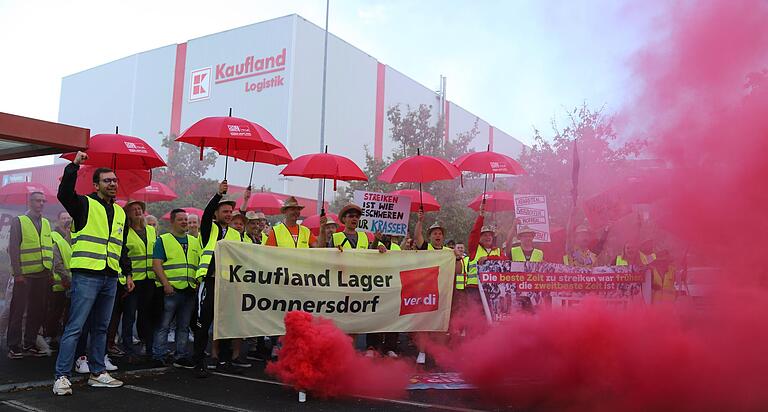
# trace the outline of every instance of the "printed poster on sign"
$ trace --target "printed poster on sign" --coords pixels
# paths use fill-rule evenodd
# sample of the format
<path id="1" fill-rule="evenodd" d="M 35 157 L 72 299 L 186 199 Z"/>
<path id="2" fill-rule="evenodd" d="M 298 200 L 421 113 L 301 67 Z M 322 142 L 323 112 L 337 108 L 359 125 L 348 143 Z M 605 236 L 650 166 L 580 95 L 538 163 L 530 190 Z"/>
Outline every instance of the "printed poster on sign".
<path id="1" fill-rule="evenodd" d="M 550 242 L 551 240 L 546 196 L 541 195 L 519 194 L 515 194 L 514 197 L 516 217 L 521 221 L 518 227 L 518 231 L 523 226 L 527 226 L 535 231 L 534 241 L 541 242 Z"/>
<path id="2" fill-rule="evenodd" d="M 381 193 L 362 191 L 354 191 L 354 203 L 360 205 L 363 211 L 358 226 L 359 229 L 375 233 L 380 232 L 383 234 L 397 236 L 406 236 L 408 232 L 408 223 L 411 201 L 409 197 Z"/>

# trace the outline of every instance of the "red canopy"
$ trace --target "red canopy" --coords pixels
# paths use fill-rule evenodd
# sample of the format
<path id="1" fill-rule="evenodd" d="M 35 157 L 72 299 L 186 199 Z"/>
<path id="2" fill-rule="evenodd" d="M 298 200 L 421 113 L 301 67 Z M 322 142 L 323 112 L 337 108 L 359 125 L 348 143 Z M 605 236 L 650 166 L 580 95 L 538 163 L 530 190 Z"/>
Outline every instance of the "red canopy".
<path id="1" fill-rule="evenodd" d="M 178 197 L 176 193 L 166 185 L 160 182 L 151 182 L 150 185 L 138 190 L 130 195 L 131 199 L 144 201 L 145 202 L 168 201 L 174 200 Z"/>
<path id="2" fill-rule="evenodd" d="M 49 202 L 56 198 L 56 195 L 43 185 L 37 183 L 25 182 L 20 182 L 16 183 L 11 183 L 4 186 L 0 187 L 0 204 L 27 205 L 29 194 L 35 192 L 40 192 L 44 194 Z"/>
<path id="3" fill-rule="evenodd" d="M 336 180 L 348 181 L 357 180 L 367 181 L 369 179 L 362 170 L 350 159 L 343 156 L 326 153 L 316 153 L 301 156 L 295 159 L 286 166 L 280 173 L 285 176 L 297 176 L 315 179 L 330 179 L 334 180 L 334 191 L 336 188 Z"/>
<path id="4" fill-rule="evenodd" d="M 395 195 L 409 197 L 411 200 L 410 212 L 418 212 L 419 208 L 420 192 L 414 189 L 403 189 L 391 192 L 390 194 Z M 437 200 L 431 194 L 421 191 L 421 198 L 423 202 L 423 211 L 426 212 L 439 211 L 441 207 Z"/>
<path id="5" fill-rule="evenodd" d="M 514 196 L 511 192 L 492 191 L 485 193 L 486 203 L 484 208 L 486 212 L 494 212 L 514 210 L 515 209 Z M 469 207 L 478 212 L 483 198 L 483 194 L 480 194 L 469 203 Z"/>
<path id="6" fill-rule="evenodd" d="M 246 210 L 251 210 L 260 211 L 268 215 L 276 215 L 281 214 L 281 210 L 284 198 L 280 195 L 269 192 L 253 192 L 246 206 Z M 239 209 L 243 201 L 242 197 L 236 200 L 236 208 Z"/>
<path id="7" fill-rule="evenodd" d="M 436 157 L 423 155 L 419 155 L 401 159 L 388 166 L 379 176 L 379 180 L 388 183 L 410 182 L 419 183 L 423 183 L 441 180 L 452 180 L 460 175 L 460 171 L 452 164 L 444 159 Z"/>
<path id="8" fill-rule="evenodd" d="M 510 157 L 503 154 L 491 151 L 483 151 L 465 154 L 452 163 L 460 170 L 493 175 L 498 174 L 504 174 L 517 175 L 526 173 L 519 163 Z"/>
<path id="9" fill-rule="evenodd" d="M 117 197 L 127 199 L 130 194 L 150 184 L 151 182 L 151 175 L 149 171 L 145 170 L 122 170 L 118 169 L 114 171 L 119 180 Z M 92 178 L 93 174 L 97 167 L 93 166 L 81 166 L 77 174 L 77 180 L 75 188 L 77 193 L 81 195 L 87 195 L 94 192 L 94 187 Z"/>
<path id="10" fill-rule="evenodd" d="M 302 225 L 308 227 L 315 236 L 319 236 L 320 222 L 320 215 L 316 214 L 306 218 L 302 221 Z M 337 232 L 344 231 L 344 226 L 339 220 L 338 215 L 328 212 L 326 214 L 329 220 L 333 220 L 337 225 Z"/>
<path id="11" fill-rule="evenodd" d="M 201 155 L 204 147 L 215 147 L 222 148 L 229 155 L 236 151 L 243 150 L 270 150 L 283 147 L 270 132 L 261 126 L 248 120 L 236 117 L 226 116 L 228 117 L 209 117 L 199 120 L 182 133 L 175 141 L 192 144 L 201 148 Z"/>
<path id="12" fill-rule="evenodd" d="M 111 168 L 115 170 L 135 169 L 148 170 L 152 168 L 167 166 L 161 156 L 148 144 L 143 140 L 137 137 L 119 134 L 98 134 L 90 138 L 88 149 L 84 152 L 89 156 L 82 165 Z M 62 158 L 73 161 L 76 155 L 75 151 L 63 154 Z"/>

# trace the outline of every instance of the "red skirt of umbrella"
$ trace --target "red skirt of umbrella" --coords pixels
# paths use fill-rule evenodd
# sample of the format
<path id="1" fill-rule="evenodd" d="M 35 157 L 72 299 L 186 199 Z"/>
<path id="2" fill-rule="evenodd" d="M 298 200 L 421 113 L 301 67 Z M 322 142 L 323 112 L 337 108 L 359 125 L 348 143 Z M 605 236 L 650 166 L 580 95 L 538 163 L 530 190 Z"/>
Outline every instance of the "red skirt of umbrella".
<path id="1" fill-rule="evenodd" d="M 193 207 L 183 207 L 179 209 L 182 209 L 189 214 L 194 214 L 198 216 L 201 220 L 203 214 L 203 210 Z M 169 212 L 162 216 L 162 219 L 166 220 L 170 220 L 170 212 Z"/>
<path id="2" fill-rule="evenodd" d="M 151 184 L 151 173 L 147 170 L 121 170 L 119 169 L 114 172 L 119 180 L 117 198 L 127 199 L 130 194 Z M 75 188 L 76 192 L 81 195 L 87 195 L 94 192 L 93 178 L 93 174 L 97 168 L 92 166 L 81 166 L 77 174 L 77 180 Z"/>
<path id="3" fill-rule="evenodd" d="M 260 211 L 267 215 L 276 215 L 281 214 L 281 209 L 283 202 L 283 198 L 270 192 L 257 192 L 252 194 L 246 206 L 247 211 L 248 210 Z M 243 202 L 243 198 L 239 198 L 236 202 L 236 209 L 240 208 Z"/>
<path id="4" fill-rule="evenodd" d="M 178 197 L 176 193 L 165 184 L 158 182 L 151 182 L 151 184 L 143 188 L 138 190 L 130 195 L 130 199 L 140 200 L 146 202 L 169 201 L 176 199 Z"/>
<path id="5" fill-rule="evenodd" d="M 484 208 L 486 212 L 496 212 L 513 210 L 515 209 L 514 196 L 512 193 L 499 191 L 493 191 L 485 193 L 486 204 Z M 483 199 L 483 193 L 474 198 L 468 206 L 478 212 Z"/>
<path id="6" fill-rule="evenodd" d="M 460 170 L 493 175 L 498 174 L 518 175 L 525 174 L 525 171 L 519 163 L 512 158 L 503 154 L 491 151 L 485 151 L 481 152 L 476 152 L 465 154 L 452 163 Z"/>
<path id="7" fill-rule="evenodd" d="M 405 189 L 401 190 L 395 190 L 389 194 L 408 197 L 411 199 L 410 212 L 418 212 L 420 204 L 419 202 L 420 196 L 420 191 L 413 189 Z M 428 212 L 439 211 L 441 207 L 437 200 L 429 193 L 425 192 L 421 192 L 421 201 L 423 205 L 423 211 Z"/>
<path id="8" fill-rule="evenodd" d="M 0 204 L 13 205 L 26 205 L 30 194 L 36 192 L 40 192 L 44 194 L 49 202 L 50 201 L 54 200 L 56 196 L 52 191 L 42 184 L 26 182 L 19 182 L 17 183 L 11 183 L 4 186 L 0 187 Z"/>
<path id="9" fill-rule="evenodd" d="M 423 204 L 423 193 L 421 189 L 421 184 L 434 181 L 443 180 L 451 180 L 460 176 L 461 172 L 452 164 L 444 159 L 436 157 L 417 154 L 416 156 L 400 159 L 389 166 L 379 175 L 379 180 L 388 183 L 412 182 L 419 184 L 419 205 Z"/>
<path id="10" fill-rule="evenodd" d="M 117 134 L 98 134 L 91 137 L 89 141 L 88 148 L 85 152 L 88 156 L 83 165 L 99 167 L 108 167 L 114 170 L 133 169 L 149 170 L 153 168 L 167 166 L 160 155 L 148 144 L 139 137 Z M 66 153 L 60 156 L 71 161 L 75 159 L 76 153 Z"/>
<path id="11" fill-rule="evenodd" d="M 249 188 L 252 184 L 255 163 L 263 163 L 275 165 L 281 165 L 290 163 L 293 159 L 290 154 L 284 146 L 280 143 L 281 147 L 267 151 L 263 150 L 238 150 L 230 153 L 231 157 L 249 162 L 252 162 L 252 166 L 249 181 Z M 216 147 L 214 149 L 221 155 L 226 155 L 226 148 Z"/>
<path id="12" fill-rule="evenodd" d="M 316 214 L 306 218 L 302 221 L 302 225 L 308 227 L 316 237 L 319 235 L 320 225 L 320 215 Z M 338 215 L 331 213 L 326 214 L 329 220 L 333 220 L 337 225 L 337 232 L 344 231 L 344 225 L 340 223 Z"/>

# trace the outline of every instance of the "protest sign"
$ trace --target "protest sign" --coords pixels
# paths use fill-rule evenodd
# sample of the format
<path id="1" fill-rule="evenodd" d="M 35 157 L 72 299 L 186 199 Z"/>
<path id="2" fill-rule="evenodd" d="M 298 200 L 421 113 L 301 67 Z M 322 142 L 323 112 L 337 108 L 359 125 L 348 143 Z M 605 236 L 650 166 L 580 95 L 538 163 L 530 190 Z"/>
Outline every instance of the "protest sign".
<path id="1" fill-rule="evenodd" d="M 348 333 L 434 331 L 447 331 L 451 307 L 455 260 L 452 251 L 390 251 L 383 253 L 373 250 L 303 249 L 281 248 L 227 241 L 219 241 L 215 250 L 216 270 L 214 339 L 280 335 L 285 333 L 283 319 L 287 311 L 300 310 L 332 319 L 338 327 Z"/>
<path id="2" fill-rule="evenodd" d="M 443 390 L 464 389 L 473 389 L 477 388 L 473 384 L 466 383 L 459 373 L 455 372 L 436 372 L 432 373 L 421 373 L 413 375 L 410 379 L 410 383 L 407 389 L 410 390 L 437 389 Z"/>
<path id="3" fill-rule="evenodd" d="M 588 297 L 600 299 L 613 304 L 627 304 L 631 302 L 649 302 L 648 291 L 650 287 L 648 274 L 630 266 L 607 266 L 591 268 L 576 267 L 553 263 L 517 262 L 506 260 L 488 260 L 478 266 L 478 275 L 481 287 L 481 294 L 487 317 L 492 321 L 502 320 L 521 310 L 531 310 L 538 305 L 551 305 L 565 308 L 576 305 Z"/>
<path id="4" fill-rule="evenodd" d="M 380 193 L 361 191 L 354 191 L 354 202 L 359 205 L 363 209 L 361 218 L 358 224 L 359 229 L 375 233 L 378 232 L 385 234 L 396 236 L 406 236 L 408 232 L 408 224 L 411 200 L 410 197 Z"/>
<path id="5" fill-rule="evenodd" d="M 542 195 L 514 194 L 515 210 L 515 214 L 520 222 L 518 229 L 522 226 L 527 226 L 535 231 L 534 241 L 543 242 L 550 242 L 551 240 L 547 204 L 546 197 Z"/>

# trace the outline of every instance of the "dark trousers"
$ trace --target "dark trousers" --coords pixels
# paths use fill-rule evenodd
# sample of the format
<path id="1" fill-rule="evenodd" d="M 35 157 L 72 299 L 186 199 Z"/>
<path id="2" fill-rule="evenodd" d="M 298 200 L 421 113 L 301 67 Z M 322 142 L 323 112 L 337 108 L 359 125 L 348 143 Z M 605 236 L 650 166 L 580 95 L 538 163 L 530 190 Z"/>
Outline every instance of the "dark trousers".
<path id="1" fill-rule="evenodd" d="M 126 286 L 118 282 L 112 313 L 107 333 L 107 349 L 112 348 L 115 344 L 115 340 L 119 323 L 121 319 L 123 311 L 123 305 L 127 295 L 128 295 Z"/>
<path id="2" fill-rule="evenodd" d="M 46 301 L 51 285 L 49 277 L 33 278 L 26 278 L 22 281 L 15 280 L 10 306 L 7 334 L 7 344 L 9 348 L 20 351 L 24 348 L 35 346 L 37 334 L 45 319 L 46 313 Z M 26 322 L 22 338 L 22 328 L 26 312 Z"/>
<path id="3" fill-rule="evenodd" d="M 157 311 L 157 307 L 153 307 L 153 301 L 156 287 L 153 279 L 144 279 L 135 282 L 135 289 L 125 297 L 123 303 L 121 337 L 123 342 L 122 346 L 128 355 L 134 355 L 133 340 L 133 326 L 136 322 L 138 337 L 146 344 L 147 336 L 154 334 L 157 322 L 161 316 L 161 312 Z M 151 346 L 147 348 L 147 354 L 151 353 Z"/>
<path id="4" fill-rule="evenodd" d="M 194 353 L 193 358 L 196 363 L 205 358 L 205 350 L 208 344 L 209 336 L 209 330 L 213 322 L 214 310 L 214 278 L 209 278 L 207 276 L 198 288 L 196 297 L 195 310 L 191 324 L 194 331 Z"/>
<path id="5" fill-rule="evenodd" d="M 366 334 L 366 347 L 373 348 L 385 353 L 389 351 L 397 352 L 398 334 L 397 332 L 388 332 L 384 333 L 370 333 Z"/>
<path id="6" fill-rule="evenodd" d="M 162 286 L 158 287 L 156 285 L 150 294 L 148 319 L 147 320 L 147 324 L 150 329 L 144 332 L 140 329 L 138 330 L 139 338 L 144 342 L 147 356 L 153 356 L 154 334 L 159 327 L 164 309 L 164 292 Z M 147 333 L 147 336 L 142 336 L 142 333 Z"/>
<path id="7" fill-rule="evenodd" d="M 51 338 L 54 342 L 59 339 L 62 332 L 64 315 L 67 306 L 67 297 L 65 291 L 59 291 L 55 292 L 51 290 L 48 295 L 46 319 L 43 326 L 45 338 Z"/>

